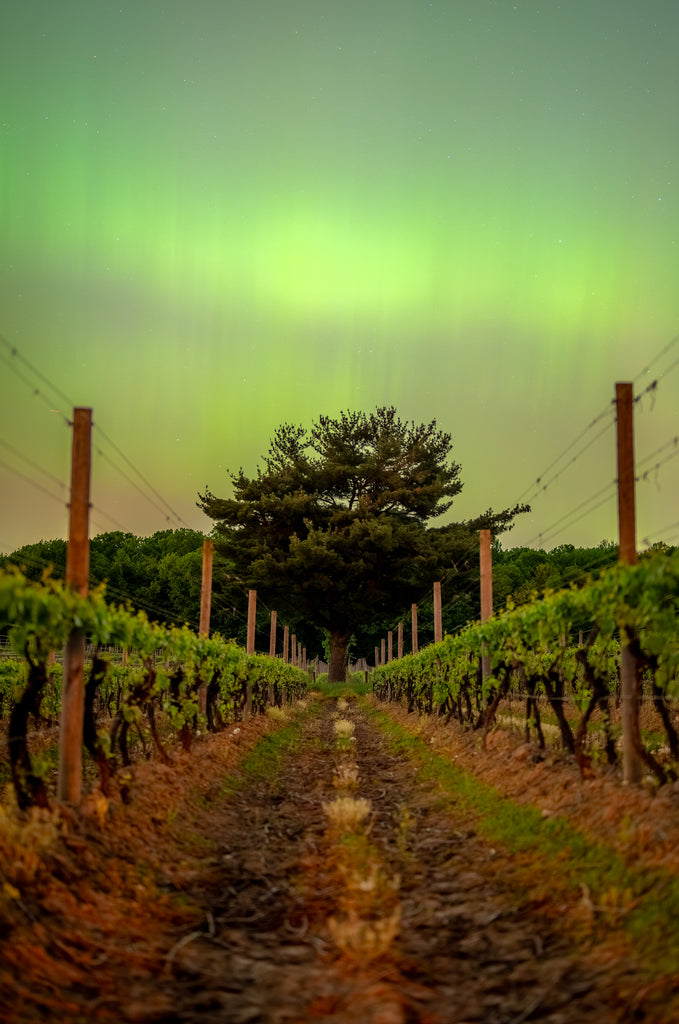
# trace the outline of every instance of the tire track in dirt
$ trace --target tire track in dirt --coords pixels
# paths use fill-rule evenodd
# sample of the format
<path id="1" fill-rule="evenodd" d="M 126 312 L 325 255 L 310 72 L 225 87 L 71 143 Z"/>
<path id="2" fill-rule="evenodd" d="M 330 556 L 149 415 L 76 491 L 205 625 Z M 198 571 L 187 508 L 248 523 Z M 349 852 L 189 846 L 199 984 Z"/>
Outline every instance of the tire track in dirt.
<path id="1" fill-rule="evenodd" d="M 307 718 L 301 745 L 288 757 L 283 770 L 270 778 L 247 781 L 214 811 L 222 851 L 219 879 L 189 894 L 205 907 L 206 929 L 181 938 L 169 955 L 162 1003 L 137 997 L 127 1019 L 191 1024 L 322 1021 L 357 1024 L 472 1024 L 520 1024 L 535 1021 L 565 1024 L 662 1019 L 627 1009 L 618 992 L 631 987 L 630 967 L 576 948 L 573 939 L 559 930 L 558 911 L 545 896 L 529 897 L 515 885 L 512 860 L 493 848 L 450 808 L 433 784 L 418 781 L 413 763 L 404 755 L 392 753 L 385 738 L 355 702 L 343 713 L 355 726 L 352 756 L 359 774 L 353 795 L 371 801 L 368 841 L 381 860 L 381 875 L 399 879 L 400 931 L 379 957 L 337 947 L 329 922 L 347 902 L 341 865 L 348 837 L 330 837 L 326 805 L 338 796 L 337 768 L 345 754 L 338 752 L 333 725 L 336 703 L 324 701 L 321 714 Z M 375 871 L 365 864 L 365 906 L 373 897 Z"/>

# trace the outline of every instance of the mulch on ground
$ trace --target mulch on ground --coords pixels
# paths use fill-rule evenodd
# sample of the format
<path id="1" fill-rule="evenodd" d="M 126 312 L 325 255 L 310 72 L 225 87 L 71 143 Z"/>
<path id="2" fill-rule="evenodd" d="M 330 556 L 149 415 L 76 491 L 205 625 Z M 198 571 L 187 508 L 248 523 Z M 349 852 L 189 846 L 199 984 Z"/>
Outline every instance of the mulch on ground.
<path id="1" fill-rule="evenodd" d="M 577 920 L 578 906 L 564 906 L 543 877 L 532 892 L 525 886 L 525 867 L 484 840 L 431 783 L 421 782 L 409 758 L 397 754 L 355 701 L 342 714 L 356 726 L 350 755 L 358 773 L 349 798 L 371 801 L 363 843 L 331 831 L 326 807 L 340 795 L 336 774 L 347 752 L 339 750 L 333 725 L 338 715 L 336 701 L 324 701 L 320 709 L 300 713 L 298 734 L 278 771 L 249 773 L 242 758 L 262 734 L 280 726 L 268 718 L 250 721 L 204 742 L 174 766 L 143 764 L 134 768 L 125 793 L 107 803 L 94 793 L 80 814 L 38 813 L 18 831 L 8 816 L 0 829 L 0 863 L 7 874 L 0 900 L 0 1020 L 18 1023 L 49 1021 L 227 1022 L 231 1024 L 327 1021 L 336 1024 L 437 1024 L 549 1022 L 670 1021 L 667 993 L 646 980 L 621 938 L 597 946 Z M 399 924 L 395 933 L 380 931 L 379 906 Z M 388 936 L 374 946 L 365 935 Z"/>
<path id="2" fill-rule="evenodd" d="M 436 751 L 490 785 L 503 795 L 520 804 L 531 804 L 541 809 L 545 816 L 561 815 L 593 837 L 605 842 L 633 864 L 661 868 L 679 874 L 679 781 L 660 787 L 648 776 L 640 786 L 623 785 L 621 767 L 600 766 L 586 778 L 582 778 L 575 759 L 556 746 L 541 750 L 536 743 L 526 743 L 519 732 L 500 727 L 489 732 L 484 748 L 481 732 L 462 727 L 454 719 L 447 723 L 440 718 L 409 713 L 400 704 L 385 705 L 391 717 L 405 727 L 416 732 Z"/>

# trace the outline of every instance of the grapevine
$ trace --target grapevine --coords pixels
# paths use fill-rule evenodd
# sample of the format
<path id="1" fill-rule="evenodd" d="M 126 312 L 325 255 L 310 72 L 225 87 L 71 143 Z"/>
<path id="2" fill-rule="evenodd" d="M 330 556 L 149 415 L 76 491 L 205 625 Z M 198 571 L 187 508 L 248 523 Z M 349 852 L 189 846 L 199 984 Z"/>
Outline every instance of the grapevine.
<path id="1" fill-rule="evenodd" d="M 279 703 L 306 694 L 307 674 L 270 656 L 248 654 L 232 641 L 197 635 L 186 627 L 169 629 L 149 622 L 144 613 L 108 604 L 101 588 L 84 599 L 50 577 L 37 584 L 29 582 L 20 572 L 0 572 L 0 632 L 8 634 L 14 651 L 25 663 L 14 662 L 0 674 L 2 706 L 10 707 L 8 746 L 12 779 L 20 808 L 47 804 L 48 798 L 44 777 L 35 769 L 28 749 L 27 732 L 30 718 L 38 721 L 48 681 L 54 670 L 49 667 L 51 653 L 62 648 L 74 629 L 82 631 L 95 651 L 86 684 L 83 743 L 98 767 L 103 792 L 107 794 L 119 760 L 126 766 L 131 763 L 130 733 L 136 731 L 145 745 L 144 722 L 148 722 L 150 737 L 163 761 L 172 762 L 161 737 L 156 716 L 158 711 L 187 751 L 203 724 L 213 732 L 240 716 L 250 687 L 253 711 L 262 711 L 268 702 Z M 104 648 L 118 648 L 130 655 L 128 667 L 113 665 Z M 107 708 L 112 724 L 97 724 L 96 703 Z M 205 694 L 205 715 L 199 711 L 201 689 Z M 53 686 L 50 714 L 57 713 Z"/>
<path id="2" fill-rule="evenodd" d="M 606 756 L 611 763 L 616 757 L 610 717 L 611 702 L 619 701 L 620 643 L 627 644 L 636 662 L 640 700 L 644 684 L 662 723 L 673 763 L 679 759 L 679 736 L 672 720 L 670 701 L 679 696 L 679 644 L 677 634 L 677 615 L 679 611 L 679 554 L 649 558 L 634 566 L 617 565 L 587 586 L 549 594 L 519 609 L 509 603 L 506 610 L 483 623 L 473 623 L 457 634 L 375 670 L 374 691 L 378 697 L 406 702 L 410 710 L 437 711 L 487 733 L 494 721 L 499 702 L 506 695 L 526 699 L 526 737 L 533 727 L 543 745 L 537 697 L 544 697 L 556 718 L 564 748 L 575 755 L 583 771 L 587 764 L 584 746 L 588 720 L 598 707 L 604 718 Z M 642 758 L 661 783 L 677 776 L 675 766 L 665 767 L 639 741 Z M 574 727 L 565 714 L 565 699 L 572 700 L 580 717 Z M 485 655 L 491 670 L 484 678 L 480 668 Z M 581 644 L 574 642 L 581 630 L 587 639 Z"/>

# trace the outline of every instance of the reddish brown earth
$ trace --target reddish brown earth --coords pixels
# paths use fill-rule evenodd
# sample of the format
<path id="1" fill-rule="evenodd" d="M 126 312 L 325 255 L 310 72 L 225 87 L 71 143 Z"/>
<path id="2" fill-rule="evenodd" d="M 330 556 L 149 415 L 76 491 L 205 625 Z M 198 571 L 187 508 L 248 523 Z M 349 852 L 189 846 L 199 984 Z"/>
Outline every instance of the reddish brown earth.
<path id="1" fill-rule="evenodd" d="M 279 727 L 267 719 L 245 723 L 238 732 L 210 738 L 174 767 L 140 764 L 127 784 L 127 802 L 90 797 L 81 813 L 44 812 L 19 825 L 11 815 L 0 821 L 0 1020 L 7 1023 L 104 1021 L 300 1024 L 306 1021 L 364 1024 L 496 1024 L 638 1021 L 667 1022 L 679 1019 L 668 979 L 648 980 L 624 938 L 613 929 L 605 939 L 591 925 L 584 897 L 566 898 L 541 867 L 493 847 L 477 833 L 473 816 L 457 809 L 434 784 L 419 781 L 412 761 L 393 752 L 366 712 L 354 703 L 343 715 L 355 724 L 355 742 L 339 752 L 333 729 L 335 702 L 325 701 L 321 712 L 300 717 L 301 737 L 275 772 L 243 771 L 239 763 L 261 734 Z M 512 788 L 536 772 L 528 750 L 516 757 L 512 740 L 495 735 L 482 767 L 476 739 L 439 730 L 438 724 L 416 722 L 407 720 L 437 746 L 452 745 L 450 755 Z M 324 807 L 341 796 L 370 800 L 367 828 L 349 834 L 333 830 Z M 577 780 L 570 765 L 556 763 L 538 771 L 538 802 L 567 780 L 570 805 L 578 816 Z M 340 765 L 357 765 L 356 786 L 341 790 L 335 783 Z M 641 825 L 654 798 L 640 792 Z M 239 786 L 223 787 L 227 773 Z M 399 928 L 390 942 L 389 921 Z"/>

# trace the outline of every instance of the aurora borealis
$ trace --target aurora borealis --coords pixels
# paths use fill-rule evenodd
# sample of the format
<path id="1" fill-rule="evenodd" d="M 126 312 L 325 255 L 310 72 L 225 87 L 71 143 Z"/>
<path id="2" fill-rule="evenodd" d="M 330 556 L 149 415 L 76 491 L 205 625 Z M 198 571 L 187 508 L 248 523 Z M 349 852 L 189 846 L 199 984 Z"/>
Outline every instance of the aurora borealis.
<path id="1" fill-rule="evenodd" d="M 97 422 L 189 525 L 207 531 L 211 525 L 194 505 L 198 489 L 226 490 L 226 469 L 253 470 L 281 421 L 308 423 L 319 414 L 392 403 L 404 419 L 431 420 L 451 433 L 465 488 L 452 511 L 456 519 L 511 505 L 612 400 L 615 380 L 634 380 L 637 394 L 658 376 L 658 390 L 637 403 L 637 454 L 642 460 L 678 435 L 679 345 L 667 347 L 679 330 L 679 95 L 679 7 L 674 0 L 534 0 L 211 0 L 121 3 L 35 0 L 5 7 L 0 35 L 0 333 L 76 404 L 91 405 Z M 504 543 L 591 544 L 618 536 L 614 498 L 551 537 L 548 527 L 616 477 L 612 428 L 543 493 Z M 70 439 L 64 424 L 10 369 L 3 349 L 1 438 L 66 482 Z M 65 508 L 11 471 L 45 482 L 31 464 L 0 449 L 0 550 L 65 533 Z M 95 431 L 93 533 L 119 525 L 141 534 L 172 525 L 104 457 Z M 639 540 L 679 537 L 679 459 L 655 467 L 673 448 L 640 467 L 650 471 L 638 487 Z"/>

